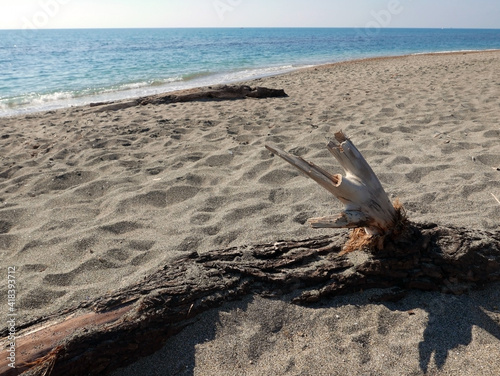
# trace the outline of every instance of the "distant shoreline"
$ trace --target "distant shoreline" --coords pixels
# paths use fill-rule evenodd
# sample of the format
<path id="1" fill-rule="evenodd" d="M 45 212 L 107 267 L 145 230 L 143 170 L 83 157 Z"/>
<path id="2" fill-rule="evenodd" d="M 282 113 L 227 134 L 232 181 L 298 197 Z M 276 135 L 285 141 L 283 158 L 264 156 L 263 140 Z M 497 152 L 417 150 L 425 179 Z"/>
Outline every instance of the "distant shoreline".
<path id="1" fill-rule="evenodd" d="M 62 110 L 70 108 L 87 107 L 92 103 L 99 102 L 116 103 L 144 98 L 153 95 L 158 95 L 170 93 L 181 93 L 185 91 L 215 85 L 246 83 L 265 78 L 284 75 L 303 70 L 328 68 L 334 66 L 344 64 L 350 64 L 362 62 L 407 58 L 413 56 L 430 56 L 453 55 L 467 54 L 492 53 L 500 51 L 500 49 L 487 49 L 483 50 L 467 50 L 428 52 L 416 53 L 397 55 L 385 55 L 370 57 L 351 59 L 313 65 L 293 67 L 293 65 L 287 65 L 291 68 L 276 73 L 264 74 L 246 79 L 241 79 L 210 83 L 203 85 L 186 85 L 186 88 L 160 91 L 146 95 L 119 96 L 125 92 L 116 91 L 117 97 L 108 99 L 99 100 L 101 95 L 81 97 L 82 98 L 71 98 L 77 101 L 85 99 L 80 103 L 61 105 L 54 104 L 54 107 L 39 109 L 27 110 L 17 109 L 22 112 L 4 114 L 0 111 L 0 118 L 6 118 L 43 113 L 49 111 Z"/>

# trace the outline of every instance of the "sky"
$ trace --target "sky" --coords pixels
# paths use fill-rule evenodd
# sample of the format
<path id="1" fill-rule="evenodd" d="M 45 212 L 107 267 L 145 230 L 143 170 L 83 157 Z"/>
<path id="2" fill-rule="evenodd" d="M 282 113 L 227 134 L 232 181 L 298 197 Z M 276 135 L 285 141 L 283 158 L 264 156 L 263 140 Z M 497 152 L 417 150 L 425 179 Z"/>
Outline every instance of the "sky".
<path id="1" fill-rule="evenodd" d="M 178 27 L 402 27 L 435 28 L 500 28 L 500 0 L 291 0 L 0 0 L 0 29 L 89 28 Z"/>

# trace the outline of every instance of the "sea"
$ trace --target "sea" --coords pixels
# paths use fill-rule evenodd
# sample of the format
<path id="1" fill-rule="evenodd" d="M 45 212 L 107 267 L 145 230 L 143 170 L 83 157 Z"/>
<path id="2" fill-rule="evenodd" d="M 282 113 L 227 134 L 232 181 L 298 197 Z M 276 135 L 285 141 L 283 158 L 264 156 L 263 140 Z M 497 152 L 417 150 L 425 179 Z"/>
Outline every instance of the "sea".
<path id="1" fill-rule="evenodd" d="M 197 28 L 167 29 L 68 29 L 46 30 L 0 30 L 0 116 L 8 116 L 87 104 L 93 102 L 111 101 L 196 87 L 234 82 L 284 73 L 305 67 L 362 58 L 441 52 L 500 49 L 500 29 L 400 29 L 382 28 L 378 29 L 352 28 Z"/>

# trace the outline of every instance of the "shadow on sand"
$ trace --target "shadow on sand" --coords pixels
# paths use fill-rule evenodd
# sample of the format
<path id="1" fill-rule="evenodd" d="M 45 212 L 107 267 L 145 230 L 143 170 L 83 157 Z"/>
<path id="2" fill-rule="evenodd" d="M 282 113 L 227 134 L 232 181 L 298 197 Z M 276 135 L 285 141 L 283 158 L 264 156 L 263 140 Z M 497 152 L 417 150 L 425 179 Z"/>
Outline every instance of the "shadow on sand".
<path id="1" fill-rule="evenodd" d="M 449 361 L 451 369 L 464 366 L 449 356 L 454 351 L 464 353 L 464 347 L 472 344 L 474 331 L 479 327 L 483 331 L 479 340 L 481 344 L 499 341 L 495 348 L 500 347 L 500 283 L 493 283 L 482 289 L 458 296 L 433 292 L 409 291 L 406 297 L 397 302 L 374 303 L 372 298 L 385 290 L 375 289 L 357 294 L 323 299 L 312 306 L 304 307 L 289 303 L 289 297 L 275 300 L 250 295 L 241 301 L 228 303 L 197 316 L 189 327 L 170 339 L 160 351 L 125 368 L 117 370 L 113 375 L 198 375 L 275 374 L 383 375 L 378 367 L 394 367 L 398 365 L 412 375 L 434 374 L 445 368 Z M 473 352 L 467 356 L 474 362 Z"/>

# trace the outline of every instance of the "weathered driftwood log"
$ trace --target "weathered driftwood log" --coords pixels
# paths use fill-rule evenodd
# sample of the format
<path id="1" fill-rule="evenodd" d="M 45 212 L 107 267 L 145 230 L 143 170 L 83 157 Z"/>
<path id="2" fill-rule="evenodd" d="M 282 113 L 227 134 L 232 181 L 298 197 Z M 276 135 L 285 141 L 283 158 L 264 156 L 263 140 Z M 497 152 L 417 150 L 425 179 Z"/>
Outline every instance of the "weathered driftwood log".
<path id="1" fill-rule="evenodd" d="M 472 287 L 500 279 L 500 233 L 441 227 L 433 224 L 415 225 L 406 221 L 399 236 L 385 236 L 399 227 L 400 213 L 393 208 L 374 173 L 354 146 L 341 132 L 335 135 L 338 143 L 329 143 L 329 149 L 346 170 L 346 176 L 333 175 L 301 159 L 274 148 L 270 148 L 330 191 L 344 203 L 346 208 L 339 218 L 312 220 L 316 226 L 341 227 L 363 226 L 369 235 L 379 239 L 379 248 L 360 257 L 340 252 L 347 238 L 343 235 L 219 250 L 201 255 L 193 253 L 164 267 L 140 283 L 101 298 L 94 302 L 87 302 L 18 327 L 16 363 L 20 368 L 10 369 L 6 358 L 0 360 L 0 375 L 16 375 L 23 371 L 25 375 L 102 375 L 159 349 L 168 337 L 175 334 L 191 323 L 194 316 L 220 304 L 252 294 L 271 296 L 300 304 L 314 303 L 325 297 L 374 288 L 389 289 L 376 296 L 376 300 L 401 299 L 407 289 L 433 290 L 459 294 Z M 8 330 L 4 329 L 0 333 L 1 343 L 7 343 Z"/>
<path id="2" fill-rule="evenodd" d="M 378 178 L 361 154 L 348 138 L 340 131 L 335 134 L 335 140 L 328 143 L 327 147 L 346 172 L 345 176 L 330 173 L 312 163 L 270 145 L 266 145 L 267 149 L 285 160 L 304 173 L 330 192 L 345 205 L 344 211 L 337 216 L 331 217 L 314 218 L 309 221 L 313 228 L 352 228 L 363 227 L 368 235 L 386 235 L 391 233 L 397 226 L 400 216 L 398 212 L 391 203 Z"/>
<path id="3" fill-rule="evenodd" d="M 220 86 L 208 87 L 184 90 L 173 93 L 162 94 L 140 98 L 125 102 L 117 102 L 119 103 L 107 102 L 91 103 L 89 107 L 97 107 L 93 112 L 115 111 L 140 105 L 154 104 L 152 105 L 188 102 L 192 101 L 223 100 L 229 100 L 251 98 L 288 97 L 283 89 L 273 89 L 262 87 L 257 87 L 253 88 L 246 85 L 222 85 Z"/>
<path id="4" fill-rule="evenodd" d="M 165 94 L 144 98 L 139 100 L 140 105 L 151 104 L 163 104 L 205 100 L 229 100 L 251 98 L 287 97 L 287 96 L 283 89 L 271 89 L 263 87 L 257 87 L 253 88 L 246 85 L 224 85 L 212 87 L 201 88 L 183 91 L 181 94 Z"/>
<path id="5" fill-rule="evenodd" d="M 342 234 L 299 241 L 281 241 L 276 243 L 212 251 L 202 255 L 195 253 L 167 265 L 140 283 L 102 297 L 94 302 L 87 302 L 18 327 L 16 369 L 9 369 L 5 357 L 0 360 L 0 375 L 16 375 L 23 371 L 28 375 L 102 375 L 159 349 L 167 338 L 191 323 L 196 315 L 220 304 L 252 294 L 271 296 L 300 304 L 317 302 L 323 297 L 354 292 L 371 288 L 384 288 L 376 299 L 383 300 L 400 299 L 406 289 L 434 290 L 459 294 L 472 287 L 500 279 L 500 232 L 475 231 L 461 228 L 451 228 L 428 225 L 409 225 L 405 238 L 398 240 L 387 238 L 381 251 L 360 255 L 355 253 L 339 255 L 347 236 Z M 7 329 L 0 332 L 1 342 L 6 343 Z"/>

